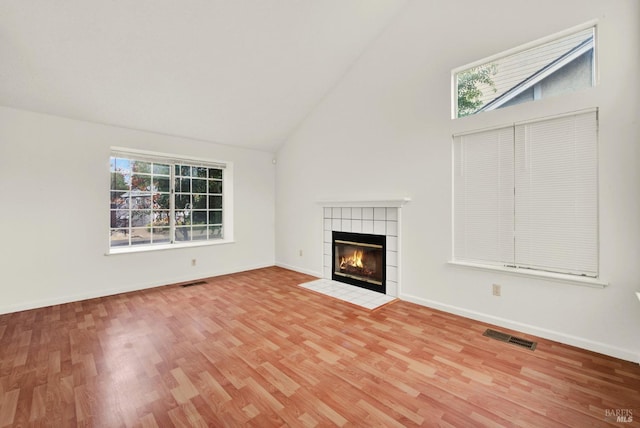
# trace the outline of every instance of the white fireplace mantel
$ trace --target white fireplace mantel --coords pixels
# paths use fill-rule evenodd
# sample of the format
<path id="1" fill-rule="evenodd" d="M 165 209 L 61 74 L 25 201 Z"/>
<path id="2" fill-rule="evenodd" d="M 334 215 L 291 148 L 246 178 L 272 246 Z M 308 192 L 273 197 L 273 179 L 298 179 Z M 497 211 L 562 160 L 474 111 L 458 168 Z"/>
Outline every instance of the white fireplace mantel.
<path id="1" fill-rule="evenodd" d="M 380 199 L 320 200 L 316 203 L 322 206 L 323 226 L 323 278 L 331 280 L 333 276 L 333 232 L 343 232 L 382 235 L 386 237 L 386 288 L 385 293 L 389 296 L 398 297 L 400 288 L 400 262 L 401 208 L 411 200 L 407 197 L 401 198 L 391 198 L 385 199 Z"/>
<path id="2" fill-rule="evenodd" d="M 320 200 L 316 203 L 324 207 L 382 207 L 399 208 L 411 201 L 411 198 L 407 197 L 397 199 L 377 200 Z"/>

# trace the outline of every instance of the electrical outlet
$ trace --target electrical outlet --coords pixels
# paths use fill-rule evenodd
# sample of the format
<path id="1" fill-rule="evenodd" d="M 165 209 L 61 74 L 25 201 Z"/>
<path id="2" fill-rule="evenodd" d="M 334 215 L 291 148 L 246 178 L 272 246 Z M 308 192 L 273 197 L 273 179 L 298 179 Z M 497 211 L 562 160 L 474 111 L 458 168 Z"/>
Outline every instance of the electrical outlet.
<path id="1" fill-rule="evenodd" d="M 191 262 L 191 266 L 196 266 L 197 262 L 197 261 L 196 259 L 192 259 Z"/>
<path id="2" fill-rule="evenodd" d="M 492 294 L 495 296 L 501 296 L 501 285 L 497 284 L 493 284 L 492 287 Z"/>
<path id="3" fill-rule="evenodd" d="M 299 251 L 299 256 L 303 256 L 303 251 L 301 248 Z"/>

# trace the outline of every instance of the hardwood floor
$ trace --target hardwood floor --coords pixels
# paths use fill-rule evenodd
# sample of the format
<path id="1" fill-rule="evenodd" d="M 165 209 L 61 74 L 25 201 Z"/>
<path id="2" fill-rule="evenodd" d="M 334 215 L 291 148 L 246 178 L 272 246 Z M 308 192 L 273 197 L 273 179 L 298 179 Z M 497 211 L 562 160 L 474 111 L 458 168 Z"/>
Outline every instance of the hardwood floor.
<path id="1" fill-rule="evenodd" d="M 188 287 L 174 285 L 0 316 L 0 426 L 93 426 L 98 427 L 153 426 L 294 426 L 501 426 L 570 427 L 640 426 L 640 365 L 521 334 L 538 343 L 535 352 L 482 336 L 488 325 L 405 302 L 399 301 L 372 312 L 297 287 L 312 277 L 275 267 L 207 279 L 205 284 Z M 631 423 L 615 423 L 618 416 L 632 419 Z"/>

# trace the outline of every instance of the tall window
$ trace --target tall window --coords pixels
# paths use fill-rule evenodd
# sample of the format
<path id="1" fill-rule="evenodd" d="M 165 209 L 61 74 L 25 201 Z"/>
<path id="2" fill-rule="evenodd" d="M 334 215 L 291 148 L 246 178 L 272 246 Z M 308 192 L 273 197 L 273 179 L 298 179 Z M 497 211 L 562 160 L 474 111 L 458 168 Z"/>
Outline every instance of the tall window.
<path id="1" fill-rule="evenodd" d="M 187 243 L 194 241 L 218 240 L 224 237 L 223 210 L 224 164 L 212 163 L 150 156 L 124 152 L 113 152 L 110 161 L 111 184 L 110 189 L 110 247 Z"/>
<path id="2" fill-rule="evenodd" d="M 592 110 L 552 118 L 515 124 L 511 126 L 453 136 L 454 200 L 454 224 L 453 255 L 455 261 L 484 265 L 493 265 L 592 277 L 598 277 L 598 179 L 597 110 Z"/>
<path id="3" fill-rule="evenodd" d="M 454 92 L 454 117 L 461 117 L 553 96 L 590 87 L 595 85 L 595 26 L 582 29 L 558 36 L 553 36 L 542 41 L 529 44 L 458 69 L 453 72 Z"/>

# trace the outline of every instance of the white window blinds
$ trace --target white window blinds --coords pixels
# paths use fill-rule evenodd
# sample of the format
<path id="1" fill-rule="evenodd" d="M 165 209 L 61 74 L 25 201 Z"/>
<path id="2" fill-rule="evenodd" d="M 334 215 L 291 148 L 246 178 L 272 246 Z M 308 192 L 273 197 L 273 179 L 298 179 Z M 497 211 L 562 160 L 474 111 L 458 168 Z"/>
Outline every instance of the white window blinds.
<path id="1" fill-rule="evenodd" d="M 515 151 L 516 155 L 515 180 L 516 193 L 515 204 L 515 242 L 516 266 L 596 277 L 598 272 L 598 185 L 597 112 L 585 113 L 518 125 L 515 129 Z"/>
<path id="2" fill-rule="evenodd" d="M 454 207 L 455 238 L 454 246 L 456 259 L 474 262 L 482 262 L 501 265 L 513 263 L 514 256 L 513 231 L 513 198 L 514 178 L 513 174 L 514 144 L 513 128 L 509 127 L 454 137 Z"/>
<path id="3" fill-rule="evenodd" d="M 453 256 L 456 261 L 507 266 L 594 277 L 598 276 L 597 111 L 589 111 L 474 133 L 454 136 L 453 145 L 454 169 L 454 223 Z"/>

